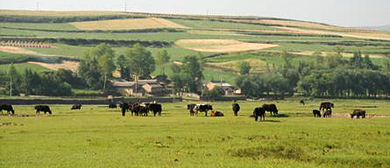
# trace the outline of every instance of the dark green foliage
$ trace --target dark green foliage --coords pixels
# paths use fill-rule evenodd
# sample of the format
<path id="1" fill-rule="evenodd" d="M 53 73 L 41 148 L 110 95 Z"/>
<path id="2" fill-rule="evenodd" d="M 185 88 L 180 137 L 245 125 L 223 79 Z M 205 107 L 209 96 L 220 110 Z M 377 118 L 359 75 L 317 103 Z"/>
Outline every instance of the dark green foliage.
<path id="1" fill-rule="evenodd" d="M 202 93 L 202 96 L 206 97 L 209 100 L 217 100 L 219 98 L 223 97 L 225 95 L 225 91 L 220 87 L 219 86 L 215 86 L 212 90 L 204 89 Z"/>
<path id="2" fill-rule="evenodd" d="M 199 61 L 198 57 L 194 56 L 188 56 L 184 58 L 182 68 L 181 66 L 181 71 L 183 75 L 185 83 L 189 92 L 194 93 L 200 93 L 201 91 L 202 83 L 204 78 L 202 70 L 204 70 L 203 69 L 200 62 Z"/>
<path id="3" fill-rule="evenodd" d="M 251 69 L 251 67 L 249 63 L 247 62 L 241 62 L 239 65 L 239 70 L 241 75 L 245 75 L 249 74 L 249 73 Z"/>
<path id="4" fill-rule="evenodd" d="M 122 40 L 100 39 L 91 39 L 69 38 L 0 38 L 0 41 L 18 41 L 27 42 L 32 41 L 36 42 L 49 43 L 56 43 L 69 45 L 78 46 L 95 46 L 104 43 L 104 44 L 108 44 L 112 46 L 120 47 L 125 46 L 123 47 L 132 46 L 136 44 L 139 44 L 144 47 L 154 47 L 158 48 L 165 47 L 171 47 L 172 43 L 171 42 L 161 41 L 155 41 L 133 40 Z"/>
<path id="5" fill-rule="evenodd" d="M 129 64 L 126 63 L 128 62 L 127 59 L 123 56 L 125 55 L 120 55 L 117 59 L 117 63 L 119 70 L 121 78 L 130 81 L 128 80 L 132 79 L 131 77 L 131 73 L 130 69 L 131 69 Z"/>
<path id="6" fill-rule="evenodd" d="M 130 65 L 130 69 L 132 74 L 138 78 L 143 79 L 149 79 L 152 72 L 155 71 L 155 61 L 151 54 L 151 52 L 147 50 L 139 44 L 137 44 L 130 48 L 126 49 L 125 54 L 125 56 L 128 61 L 127 65 Z"/>

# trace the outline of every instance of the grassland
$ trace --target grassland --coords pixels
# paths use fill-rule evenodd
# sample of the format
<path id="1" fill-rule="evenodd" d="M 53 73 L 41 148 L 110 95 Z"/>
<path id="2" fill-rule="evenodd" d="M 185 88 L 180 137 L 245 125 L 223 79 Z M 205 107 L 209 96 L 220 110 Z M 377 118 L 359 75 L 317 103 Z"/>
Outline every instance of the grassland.
<path id="1" fill-rule="evenodd" d="M 295 99 L 276 102 L 283 117 L 268 117 L 266 122 L 255 122 L 249 116 L 254 108 L 266 102 L 239 102 L 242 108 L 238 117 L 234 117 L 230 108 L 230 103 L 212 102 L 214 108 L 224 111 L 226 116 L 222 118 L 198 117 L 190 117 L 185 107 L 185 103 L 163 104 L 163 117 L 121 117 L 118 109 L 110 110 L 105 107 L 87 105 L 80 111 L 71 111 L 70 106 L 58 105 L 52 105 L 53 116 L 40 115 L 35 118 L 33 106 L 14 106 L 17 114 L 29 114 L 31 117 L 0 117 L 0 141 L 2 145 L 0 152 L 0 167 L 300 167 L 390 167 L 390 147 L 388 141 L 390 134 L 389 115 L 389 101 L 353 100 L 334 100 L 335 106 L 334 114 L 338 117 L 330 118 L 315 118 L 311 117 L 310 111 L 318 107 L 320 100 L 305 100 L 309 104 L 303 107 Z M 346 116 L 352 109 L 366 107 L 367 112 L 371 117 L 364 119 L 351 119 Z"/>
<path id="2" fill-rule="evenodd" d="M 46 71 L 50 71 L 50 69 L 44 67 L 36 64 L 26 63 L 17 63 L 13 65 L 15 66 L 15 68 L 19 73 L 23 73 L 25 69 L 31 69 L 33 71 L 42 72 Z M 10 65 L 8 64 L 2 64 L 4 65 L 0 65 L 0 71 L 3 72 L 8 72 L 9 68 Z"/>

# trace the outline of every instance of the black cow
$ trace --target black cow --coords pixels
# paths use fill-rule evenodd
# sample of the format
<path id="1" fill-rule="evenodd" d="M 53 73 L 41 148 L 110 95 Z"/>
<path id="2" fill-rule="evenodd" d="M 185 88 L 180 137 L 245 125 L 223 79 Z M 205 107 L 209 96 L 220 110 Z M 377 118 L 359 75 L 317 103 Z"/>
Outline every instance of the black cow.
<path id="1" fill-rule="evenodd" d="M 117 108 L 117 104 L 113 103 L 109 103 L 108 107 L 111 108 Z"/>
<path id="2" fill-rule="evenodd" d="M 14 110 L 12 106 L 13 105 L 7 104 L 3 104 L 1 105 L 0 106 L 0 110 L 3 114 L 2 110 L 6 110 L 7 112 L 7 114 L 15 114 Z"/>
<path id="3" fill-rule="evenodd" d="M 366 112 L 363 110 L 359 109 L 355 109 L 351 114 L 351 118 L 354 118 L 356 115 L 356 118 L 361 118 L 359 117 L 365 118 Z"/>
<path id="4" fill-rule="evenodd" d="M 301 103 L 304 107 L 305 103 L 304 100 L 300 100 L 300 105 Z"/>
<path id="5" fill-rule="evenodd" d="M 313 113 L 314 117 L 321 117 L 321 111 L 317 110 L 313 110 Z"/>
<path id="6" fill-rule="evenodd" d="M 277 115 L 278 114 L 278 110 L 276 105 L 274 104 L 263 104 L 262 108 L 266 111 L 270 112 L 271 115 Z"/>
<path id="7" fill-rule="evenodd" d="M 154 103 L 152 103 L 148 105 L 148 110 L 153 112 L 153 113 L 155 117 L 157 113 L 160 117 L 161 115 L 162 109 L 162 105 L 160 104 Z"/>
<path id="8" fill-rule="evenodd" d="M 320 105 L 320 106 L 319 110 L 323 110 L 321 111 L 328 110 L 332 110 L 333 107 L 334 109 L 334 104 L 330 102 L 322 102 Z"/>
<path id="9" fill-rule="evenodd" d="M 49 106 L 45 105 L 38 105 L 34 107 L 36 111 L 36 113 L 40 113 L 41 111 L 44 112 L 45 115 L 47 113 L 52 114 L 52 111 L 51 111 Z"/>
<path id="10" fill-rule="evenodd" d="M 189 110 L 190 114 L 190 116 L 194 116 L 195 112 L 194 110 L 196 106 L 196 104 L 187 104 L 187 109 Z"/>
<path id="11" fill-rule="evenodd" d="M 71 109 L 72 110 L 80 110 L 82 106 L 82 104 L 78 103 L 76 104 L 74 104 Z"/>
<path id="12" fill-rule="evenodd" d="M 324 113 L 323 115 L 324 119 L 326 117 L 331 117 L 332 115 L 332 110 L 331 109 L 327 109 Z"/>
<path id="13" fill-rule="evenodd" d="M 121 109 L 122 115 L 123 116 L 125 116 L 126 110 L 127 112 L 130 108 L 130 104 L 125 102 L 126 103 L 120 103 L 120 105 L 119 105 Z"/>
<path id="14" fill-rule="evenodd" d="M 140 105 L 138 109 L 138 113 L 142 116 L 148 116 L 148 112 L 149 112 L 148 106 L 144 105 L 146 104 L 141 104 L 143 105 Z"/>
<path id="15" fill-rule="evenodd" d="M 253 113 L 254 119 L 255 117 L 255 121 L 258 121 L 259 116 L 260 117 L 260 121 L 265 121 L 265 119 L 266 113 L 265 115 L 266 110 L 262 107 L 258 107 L 254 109 Z"/>
<path id="16" fill-rule="evenodd" d="M 197 106 L 196 104 L 194 111 L 195 111 L 195 115 L 197 116 L 199 112 L 205 112 L 205 116 L 207 116 L 207 112 L 210 110 L 214 110 L 213 109 L 212 105 L 208 104 L 198 104 Z"/>
<path id="17" fill-rule="evenodd" d="M 238 103 L 233 103 L 232 105 L 232 109 L 234 113 L 235 116 L 238 116 L 238 113 L 240 109 L 240 107 Z"/>

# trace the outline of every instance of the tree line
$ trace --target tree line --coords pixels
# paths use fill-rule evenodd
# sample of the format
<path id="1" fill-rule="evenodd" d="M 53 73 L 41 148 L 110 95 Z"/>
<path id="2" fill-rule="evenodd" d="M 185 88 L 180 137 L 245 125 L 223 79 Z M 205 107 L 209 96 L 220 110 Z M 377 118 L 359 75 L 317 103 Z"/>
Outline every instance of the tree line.
<path id="1" fill-rule="evenodd" d="M 277 96 L 283 97 L 287 95 L 291 96 L 297 93 L 307 97 L 340 98 L 373 98 L 388 97 L 390 94 L 390 62 L 385 62 L 384 66 L 379 66 L 373 63 L 369 55 L 364 55 L 359 51 L 354 52 L 353 57 L 347 59 L 342 56 L 343 48 L 336 47 L 333 53 L 329 54 L 325 57 L 319 52 L 314 53 L 315 61 L 301 61 L 296 64 L 293 64 L 294 55 L 285 51 L 281 53 L 282 65 L 271 72 L 265 74 L 259 75 L 250 74 L 239 77 L 236 81 L 236 85 L 240 88 L 245 95 L 250 97 Z"/>

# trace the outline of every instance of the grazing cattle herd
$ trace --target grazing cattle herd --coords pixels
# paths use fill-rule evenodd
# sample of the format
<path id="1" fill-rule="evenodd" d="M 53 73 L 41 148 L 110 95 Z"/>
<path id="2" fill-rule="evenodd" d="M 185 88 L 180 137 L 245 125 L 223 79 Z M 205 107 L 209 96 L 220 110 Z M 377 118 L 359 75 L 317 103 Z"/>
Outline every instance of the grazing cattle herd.
<path id="1" fill-rule="evenodd" d="M 131 116 L 148 116 L 148 112 L 152 112 L 154 116 L 161 116 L 162 110 L 162 105 L 155 102 L 145 103 L 120 102 L 116 103 L 109 103 L 107 108 L 118 108 L 117 103 L 121 109 L 122 116 L 126 116 L 126 112 L 131 112 Z M 224 113 L 218 110 L 214 111 L 212 105 L 208 104 L 187 104 L 187 110 L 189 110 L 190 116 L 198 116 L 199 112 L 204 112 L 206 117 L 210 110 L 210 117 L 223 117 Z M 265 121 L 266 112 L 270 112 L 270 116 L 277 116 L 279 111 L 275 104 L 264 104 L 260 107 L 255 107 L 252 117 L 257 121 Z M 321 117 L 321 110 L 323 113 L 322 117 L 326 118 L 328 117 L 332 117 L 332 108 L 334 108 L 334 104 L 330 102 L 322 102 L 320 105 L 319 110 L 315 109 L 313 112 L 314 117 Z M 33 107 L 36 111 L 36 115 L 42 112 L 52 114 L 51 108 L 47 105 L 37 105 Z M 16 114 L 11 104 L 0 104 L 0 111 L 3 115 L 3 110 L 7 112 L 8 115 Z M 366 114 L 366 111 L 360 109 L 356 109 L 350 114 L 351 118 L 365 118 Z M 240 105 L 236 102 L 232 104 L 233 115 L 237 117 L 240 110 Z M 71 107 L 71 110 L 80 110 L 83 104 L 77 103 Z M 302 99 L 299 103 L 305 105 Z"/>

